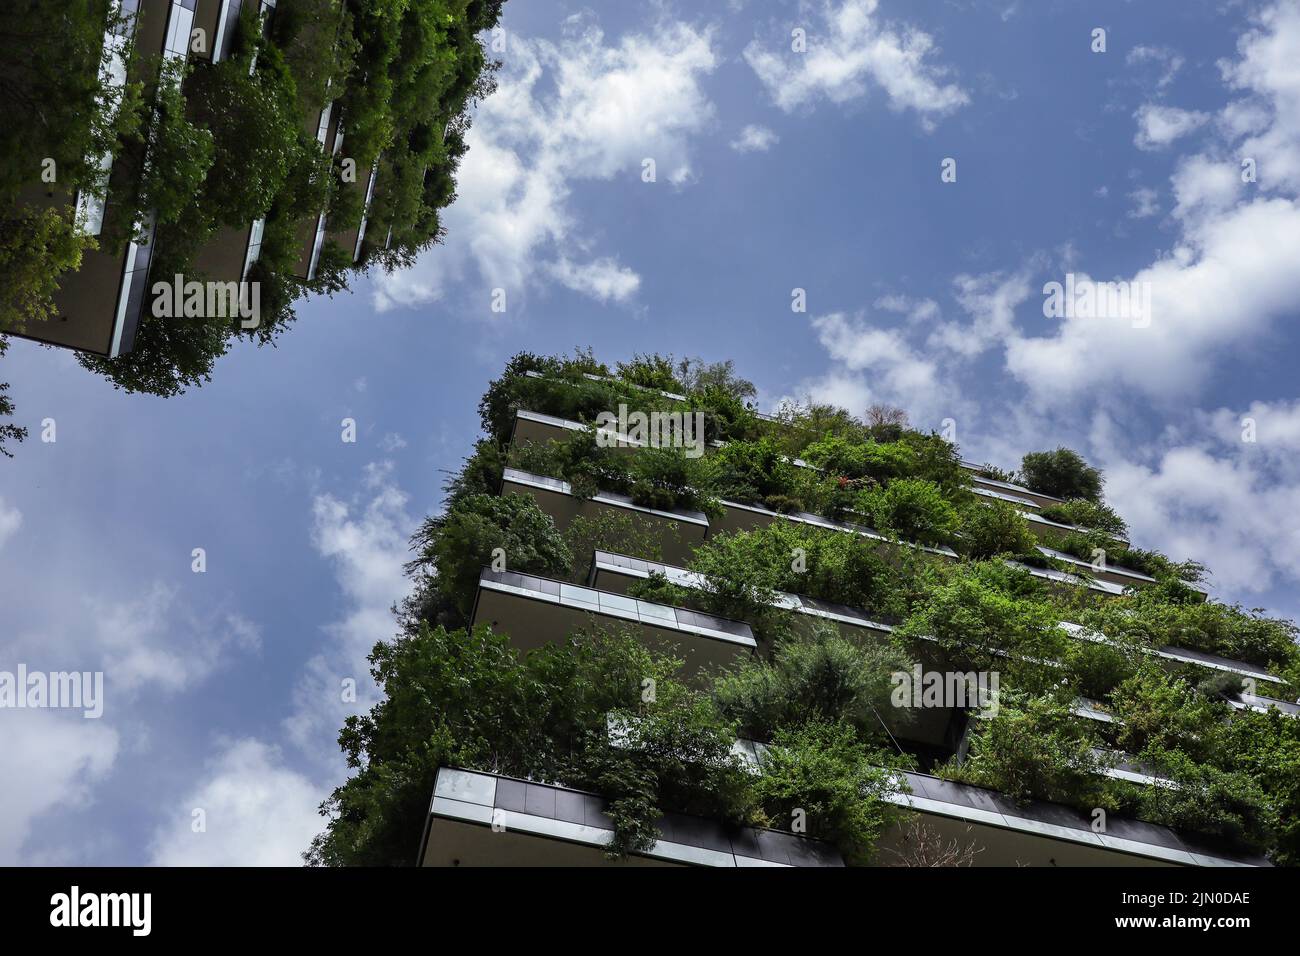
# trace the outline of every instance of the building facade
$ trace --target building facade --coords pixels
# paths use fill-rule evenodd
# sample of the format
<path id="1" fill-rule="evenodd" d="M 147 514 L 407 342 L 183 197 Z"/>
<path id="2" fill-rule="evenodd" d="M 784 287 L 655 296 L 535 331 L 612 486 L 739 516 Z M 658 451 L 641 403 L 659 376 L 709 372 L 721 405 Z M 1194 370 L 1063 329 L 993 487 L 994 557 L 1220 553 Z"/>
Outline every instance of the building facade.
<path id="1" fill-rule="evenodd" d="M 828 629 L 854 646 L 894 645 L 916 670 L 974 691 L 973 666 L 1002 677 L 1003 714 L 996 699 L 908 698 L 877 713 L 883 738 L 899 755 L 883 791 L 863 797 L 888 806 L 888 820 L 870 851 L 871 862 L 933 866 L 919 840 L 959 866 L 1268 866 L 1268 847 L 1215 822 L 1199 829 L 1170 823 L 1218 819 L 1211 785 L 1172 758 L 1152 763 L 1172 743 L 1138 730 L 1133 687 L 1156 680 L 1222 714 L 1296 718 L 1293 645 L 1268 664 L 1216 652 L 1204 635 L 1183 647 L 1160 636 L 1106 633 L 1113 619 L 1231 614 L 1210 600 L 1199 578 L 1133 547 L 1120 527 L 1101 532 L 1065 519 L 1088 510 L 959 458 L 954 447 L 896 424 L 868 427 L 843 414 L 833 428 L 807 412 L 765 417 L 749 409 L 709 407 L 708 390 L 640 386 L 630 377 L 552 365 L 509 372 L 485 398 L 485 425 L 501 456 L 498 495 L 527 497 L 563 532 L 576 521 L 616 521 L 638 530 L 573 558 L 584 570 L 566 577 L 511 569 L 509 550 L 479 574 L 470 623 L 507 636 L 521 654 L 571 640 L 594 626 L 628 633 L 649 649 L 682 661 L 681 679 L 706 693 L 718 675 L 779 655 L 779 641 Z M 731 825 L 665 810 L 653 845 L 612 860 L 603 850 L 613 837 L 603 794 L 466 767 L 439 768 L 418 853 L 421 865 L 843 865 L 848 855 L 811 827 Z M 781 623 L 775 645 L 771 626 L 727 616 L 718 596 L 753 569 L 700 558 L 709 549 L 756 540 L 793 540 L 857 542 L 882 562 L 895 592 L 864 608 L 827 599 L 849 581 L 800 568 L 764 598 Z M 974 581 L 1002 576 L 1027 605 L 1057 617 L 1034 638 L 978 634 L 972 607 L 943 603 Z M 999 729 L 1048 700 L 1068 700 L 1068 726 L 1051 724 L 1077 751 L 1067 760 L 1031 754 L 1015 765 Z M 684 454 L 681 413 L 707 418 L 708 451 L 689 472 L 708 489 L 675 487 L 636 464 L 638 456 Z M 924 485 L 940 490 L 932 512 L 959 516 L 938 531 L 890 504 Z M 679 414 L 665 431 L 608 424 L 629 403 L 647 416 Z M 773 741 L 736 739 L 735 752 L 752 773 L 762 775 Z M 1015 523 L 990 546 L 975 542 L 990 513 Z M 906 447 L 921 449 L 914 463 L 871 464 Z M 999 775 L 1031 783 L 1008 793 L 988 784 Z M 822 560 L 795 547 L 791 564 Z M 1126 754 L 1118 742 L 1141 742 L 1143 754 Z M 1114 561 L 1094 552 L 1099 541 L 1110 546 Z M 583 453 L 596 469 L 573 466 Z"/>

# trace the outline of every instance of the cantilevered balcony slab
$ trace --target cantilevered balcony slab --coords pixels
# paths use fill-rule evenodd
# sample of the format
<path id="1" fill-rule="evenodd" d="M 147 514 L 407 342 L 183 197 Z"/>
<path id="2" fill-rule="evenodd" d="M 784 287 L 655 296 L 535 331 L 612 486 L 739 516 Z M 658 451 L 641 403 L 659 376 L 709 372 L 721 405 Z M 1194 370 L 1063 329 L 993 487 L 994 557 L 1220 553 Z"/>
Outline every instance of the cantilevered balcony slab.
<path id="1" fill-rule="evenodd" d="M 757 644 L 749 625 L 706 614 L 518 572 L 485 570 L 481 574 L 472 622 L 491 625 L 492 630 L 509 634 L 513 645 L 524 651 L 563 641 L 571 635 L 595 624 L 613 627 L 628 624 L 647 648 L 683 659 L 688 680 L 743 661 L 754 653 Z"/>
<path id="2" fill-rule="evenodd" d="M 709 528 L 709 520 L 703 513 L 684 510 L 663 510 L 636 505 L 629 496 L 602 491 L 590 499 L 577 498 L 568 482 L 507 467 L 503 473 L 502 493 L 529 494 L 562 530 L 567 528 L 575 516 L 581 515 L 591 519 L 606 515 L 620 515 L 640 522 L 656 535 L 664 560 L 678 564 L 686 563 L 696 547 L 704 541 Z"/>
<path id="3" fill-rule="evenodd" d="M 1103 832 L 1095 832 L 1092 815 L 1058 804 L 1034 800 L 1022 806 L 994 791 L 911 772 L 899 772 L 911 793 L 899 792 L 886 798 L 897 805 L 917 811 L 945 843 L 955 841 L 963 847 L 973 843 L 982 850 L 972 860 L 978 866 L 1269 866 L 1262 857 L 1233 850 L 1161 826 L 1109 816 Z M 901 825 L 881 836 L 881 849 L 900 848 L 905 830 Z"/>
<path id="4" fill-rule="evenodd" d="M 1062 503 L 1064 499 L 1031 490 L 1021 485 L 985 477 L 979 474 L 983 466 L 963 460 L 960 465 L 970 474 L 971 481 L 976 489 L 983 489 L 1000 492 L 1030 501 L 1039 507 L 1045 507 Z"/>
<path id="5" fill-rule="evenodd" d="M 728 500 L 722 500 L 723 516 L 711 523 L 711 534 L 722 532 L 745 532 L 764 528 L 782 520 L 838 532 L 854 534 L 878 541 L 888 546 L 899 546 L 916 549 L 925 554 L 944 560 L 955 560 L 958 556 L 953 550 L 944 546 L 919 545 L 908 542 L 899 542 L 870 528 L 851 522 L 834 520 L 810 512 L 777 512 L 759 505 Z"/>
<path id="6" fill-rule="evenodd" d="M 1049 545 L 1063 543 L 1069 536 L 1087 534 L 1086 529 L 1052 520 L 1032 511 L 1021 511 L 1031 530 L 1039 541 Z M 1119 539 L 1118 543 L 1127 549 L 1129 542 Z"/>
<path id="7" fill-rule="evenodd" d="M 1272 685 L 1281 685 L 1285 683 L 1282 678 L 1271 674 L 1263 668 L 1257 665 L 1195 650 L 1167 645 L 1148 652 L 1163 659 L 1177 663 L 1191 664 L 1236 675 Z M 1105 644 L 1113 644 L 1109 637 L 1072 622 L 1062 622 L 1060 626 L 1075 638 Z"/>
<path id="8" fill-rule="evenodd" d="M 977 483 L 973 483 L 970 490 L 974 493 L 986 499 L 1003 502 L 1014 506 L 1019 509 L 1035 513 L 1041 506 L 1038 502 L 1015 491 L 987 487 Z"/>
<path id="9" fill-rule="evenodd" d="M 659 574 L 671 583 L 691 589 L 701 589 L 704 585 L 704 577 L 698 573 L 679 567 L 606 551 L 596 550 L 587 582 L 592 586 L 607 591 L 624 594 L 633 582 L 647 579 L 653 574 Z M 878 638 L 892 633 L 892 627 L 876 620 L 861 610 L 792 593 L 777 592 L 776 606 L 789 610 L 806 619 L 832 621 L 848 636 L 860 635 Z"/>
<path id="10" fill-rule="evenodd" d="M 1108 563 L 1101 567 L 1096 567 L 1093 563 L 1064 552 L 1045 546 L 1039 546 L 1038 551 L 1046 557 L 1062 562 L 1090 575 L 1095 579 L 1119 585 L 1127 588 L 1140 589 L 1158 583 L 1156 579 L 1142 573 Z"/>
<path id="11" fill-rule="evenodd" d="M 668 813 L 656 824 L 661 838 L 647 851 L 612 861 L 604 852 L 615 833 L 601 796 L 567 788 L 535 783 L 503 776 L 443 767 L 438 772 L 419 858 L 422 866 L 694 866 L 717 867 L 772 866 L 844 866 L 841 856 L 829 845 L 783 832 L 750 827 L 728 828 L 708 819 Z"/>
<path id="12" fill-rule="evenodd" d="M 1068 590 L 1084 584 L 1091 590 L 1113 597 L 1122 596 L 1126 590 L 1123 586 L 1107 581 L 1083 577 L 1049 568 L 1036 567 L 1008 559 L 1007 564 L 1027 571 L 1031 576 L 1041 579 L 1048 585 Z"/>

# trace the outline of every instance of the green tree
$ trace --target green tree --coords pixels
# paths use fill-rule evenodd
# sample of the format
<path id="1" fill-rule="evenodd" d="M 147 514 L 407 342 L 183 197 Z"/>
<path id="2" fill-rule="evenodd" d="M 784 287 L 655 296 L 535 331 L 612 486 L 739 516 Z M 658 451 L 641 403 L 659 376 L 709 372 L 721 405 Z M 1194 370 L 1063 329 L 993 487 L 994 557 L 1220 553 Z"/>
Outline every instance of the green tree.
<path id="1" fill-rule="evenodd" d="M 0 454 L 12 458 L 12 452 L 4 446 L 6 441 L 19 442 L 25 439 L 27 432 L 26 428 L 7 422 L 0 424 Z M 14 409 L 12 401 L 6 393 L 9 387 L 8 383 L 0 381 L 0 419 L 12 416 Z M 7 336 L 0 334 L 0 359 L 6 353 L 9 344 Z"/>
<path id="2" fill-rule="evenodd" d="M 1030 453 L 1023 456 L 1020 473 L 1025 486 L 1034 491 L 1060 498 L 1081 498 L 1096 502 L 1100 501 L 1104 480 L 1102 472 L 1090 466 L 1076 451 L 1059 446 L 1056 450 Z"/>
<path id="3" fill-rule="evenodd" d="M 464 499 L 444 515 L 426 519 L 411 539 L 418 556 L 408 564 L 408 572 L 418 574 L 423 593 L 418 618 L 458 626 L 468 622 L 482 569 L 493 564 L 498 548 L 508 570 L 561 578 L 567 576 L 573 560 L 563 538 L 551 519 L 529 495 L 475 495 Z"/>

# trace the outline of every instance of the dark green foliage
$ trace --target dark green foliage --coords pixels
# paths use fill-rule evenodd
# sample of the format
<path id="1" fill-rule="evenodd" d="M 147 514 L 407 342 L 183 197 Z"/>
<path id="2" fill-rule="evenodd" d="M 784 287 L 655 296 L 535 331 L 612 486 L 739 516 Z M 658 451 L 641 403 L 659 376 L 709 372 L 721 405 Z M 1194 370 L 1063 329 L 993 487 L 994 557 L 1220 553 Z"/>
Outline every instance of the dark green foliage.
<path id="1" fill-rule="evenodd" d="M 960 764 L 953 763 L 944 768 L 944 775 L 999 791 L 1020 802 L 1035 798 L 1067 803 L 1082 807 L 1114 808 L 1116 802 L 1106 794 L 1104 779 L 1098 774 L 1104 765 L 1092 750 L 1100 742 L 1089 723 L 1073 717 L 1067 702 L 1054 695 L 1034 696 L 1004 692 L 1000 695 L 997 715 L 977 720 L 972 732 L 967 760 Z"/>
<path id="2" fill-rule="evenodd" d="M 961 513 L 961 537 L 957 545 L 962 552 L 977 561 L 1001 555 L 1014 556 L 1034 553 L 1036 539 L 1022 513 L 1007 503 L 995 500 L 987 503 L 980 501 L 971 502 Z"/>
<path id="3" fill-rule="evenodd" d="M 1063 499 L 1081 498 L 1096 502 L 1100 501 L 1104 481 L 1102 473 L 1089 465 L 1078 453 L 1059 446 L 1056 450 L 1030 453 L 1023 457 L 1020 472 L 1022 483 L 1031 490 Z"/>
<path id="4" fill-rule="evenodd" d="M 876 839 L 895 816 L 895 810 L 880 798 L 894 789 L 889 772 L 881 766 L 884 755 L 862 743 L 850 727 L 842 723 L 814 721 L 778 730 L 755 786 L 756 799 L 772 824 L 786 828 L 802 823 L 809 835 L 837 844 L 851 864 L 870 861 Z"/>
<path id="5" fill-rule="evenodd" d="M 873 489 L 863 494 L 859 501 L 859 508 L 871 517 L 873 525 L 877 530 L 923 544 L 945 544 L 953 540 L 958 526 L 958 512 L 936 483 L 927 480 L 899 478 L 878 489 Z"/>
<path id="6" fill-rule="evenodd" d="M 842 722 L 853 728 L 855 735 L 866 742 L 887 743 L 880 716 L 889 706 L 892 673 L 910 669 L 910 663 L 902 653 L 887 644 L 857 645 L 841 637 L 833 625 L 822 625 L 807 634 L 792 633 L 774 648 L 770 665 L 756 660 L 717 681 L 714 691 L 723 714 L 736 721 L 742 737 L 765 740 L 772 728 L 793 726 L 806 721 Z"/>
<path id="7" fill-rule="evenodd" d="M 419 575 L 421 594 L 417 618 L 458 627 L 468 623 L 481 570 L 493 563 L 495 549 L 502 549 L 505 569 L 559 578 L 568 577 L 573 558 L 551 519 L 529 495 L 472 495 L 461 500 L 455 509 L 440 517 L 426 519 L 411 540 L 417 556 L 407 569 Z"/>
<path id="8" fill-rule="evenodd" d="M 27 434 L 27 429 L 8 422 L 0 424 L 0 453 L 7 457 L 12 457 L 12 452 L 4 446 L 6 441 L 19 442 L 23 441 Z M 9 387 L 7 383 L 0 382 L 0 419 L 13 415 L 14 408 L 12 400 L 5 394 Z M 0 358 L 6 352 L 9 344 L 6 336 L 0 334 Z"/>
<path id="9" fill-rule="evenodd" d="M 1173 665 L 1150 652 L 1169 644 L 1252 662 L 1295 682 L 1300 676 L 1295 626 L 1234 606 L 1207 602 L 1194 589 L 1205 568 L 1118 545 L 1124 524 L 1114 512 L 1074 487 L 1065 505 L 1047 512 L 1083 527 L 1060 547 L 1089 561 L 1100 547 L 1110 563 L 1150 571 L 1158 582 L 1123 597 L 1101 597 L 1083 586 L 1050 585 L 1004 558 L 1079 571 L 1039 554 L 1025 519 L 1009 505 L 974 498 L 950 443 L 912 431 L 891 409 L 868 410 L 869 424 L 824 406 L 784 409 L 782 427 L 765 423 L 743 404 L 750 395 L 728 367 L 676 366 L 661 357 L 639 357 L 621 371 L 644 385 L 688 392 L 688 404 L 668 402 L 626 381 L 584 378 L 610 375 L 588 352 L 567 360 L 518 355 L 480 405 L 488 435 L 449 487 L 448 513 L 425 524 L 417 538 L 414 593 L 401 607 L 402 642 L 429 643 L 470 676 L 491 668 L 509 694 L 471 676 L 468 686 L 424 689 L 425 701 L 448 698 L 456 722 L 419 712 L 392 724 L 392 739 L 412 739 L 400 759 L 371 762 L 325 806 L 332 820 L 310 855 L 312 862 L 406 862 L 411 840 L 387 846 L 389 816 L 414 831 L 422 821 L 433 771 L 441 762 L 559 781 L 606 794 L 617 830 L 612 853 L 636 852 L 657 837 L 652 823 L 665 809 L 796 830 L 831 840 L 854 862 L 864 862 L 893 813 L 881 798 L 892 784 L 885 768 L 916 765 L 893 746 L 909 736 L 892 702 L 893 675 L 919 659 L 952 670 L 998 673 L 997 706 L 972 721 L 965 758 L 942 765 L 937 772 L 1025 799 L 1046 799 L 1169 825 L 1268 850 L 1277 863 L 1300 863 L 1295 819 L 1300 808 L 1300 721 L 1231 708 L 1243 688 L 1240 676 L 1194 664 Z M 619 489 L 654 507 L 714 507 L 713 496 L 761 502 L 773 510 L 811 510 L 872 524 L 901 538 L 952 543 L 962 556 L 950 561 L 903 543 L 783 520 L 752 532 L 713 534 L 688 561 L 697 578 L 679 585 L 656 573 L 628 587 L 632 596 L 747 621 L 760 641 L 760 655 L 693 691 L 674 680 L 671 666 L 627 645 L 637 665 L 615 664 L 598 635 L 581 634 L 524 662 L 502 660 L 500 645 L 430 631 L 424 621 L 464 624 L 479 570 L 492 543 L 514 534 L 506 554 L 524 554 L 538 572 L 584 582 L 594 547 L 657 560 L 661 530 L 630 518 L 576 519 L 562 537 L 530 501 L 508 515 L 496 494 L 516 407 L 588 422 L 622 402 L 640 410 L 730 407 L 713 420 L 753 431 L 727 434 L 727 446 L 694 460 L 675 449 L 604 450 L 589 431 L 547 445 L 512 447 L 514 463 L 569 479 L 580 493 Z M 846 605 L 897 626 L 891 639 L 836 627 L 776 605 L 779 591 Z M 770 745 L 757 768 L 741 771 L 730 751 L 735 734 Z M 1102 771 L 1122 760 L 1168 780 L 1150 785 L 1108 778 Z M 1072 712 L 1081 695 L 1115 717 L 1110 725 L 1082 719 Z M 639 698 L 633 668 L 657 681 L 655 700 Z M 351 724 L 342 741 L 357 754 L 360 724 Z M 595 681 L 588 666 L 619 674 Z M 1300 688 L 1288 685 L 1269 692 L 1292 697 Z M 1083 625 L 1082 635 L 1061 627 L 1063 620 Z M 893 739 L 880 720 L 889 706 Z"/>

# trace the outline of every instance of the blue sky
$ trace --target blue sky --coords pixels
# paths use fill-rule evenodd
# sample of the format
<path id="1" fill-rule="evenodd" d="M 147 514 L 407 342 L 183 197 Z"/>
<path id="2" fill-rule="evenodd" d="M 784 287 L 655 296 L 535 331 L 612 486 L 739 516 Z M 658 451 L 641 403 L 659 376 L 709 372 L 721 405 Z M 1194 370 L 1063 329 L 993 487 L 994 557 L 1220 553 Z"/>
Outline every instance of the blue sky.
<path id="1" fill-rule="evenodd" d="M 1013 467 L 1025 451 L 1069 443 L 1107 470 L 1109 499 L 1128 517 L 1135 543 L 1209 564 L 1215 596 L 1295 617 L 1300 608 L 1300 403 L 1296 382 L 1300 256 L 1300 9 L 1296 2 L 833 2 L 679 5 L 533 3 L 506 4 L 501 90 L 480 108 L 445 241 L 404 275 L 366 279 L 333 300 L 307 301 L 277 349 L 241 347 L 219 362 L 212 384 L 170 400 L 120 394 L 60 352 L 15 339 L 1 369 L 31 436 L 0 469 L 0 669 L 105 671 L 105 715 L 96 721 L 52 710 L 0 714 L 0 863 L 292 863 L 321 824 L 314 807 L 344 771 L 333 740 L 343 717 L 371 699 L 364 654 L 394 629 L 387 608 L 403 595 L 407 537 L 478 435 L 476 401 L 511 353 L 591 347 L 610 363 L 644 350 L 734 360 L 768 404 L 808 395 L 859 410 L 875 400 L 902 404 L 924 428 L 952 419 L 965 456 Z M 1043 285 L 1066 275 L 1149 283 L 1151 322 L 1043 315 Z M 358 704 L 339 700 L 345 677 L 359 681 Z M 359 423 L 356 444 L 340 441 L 342 418 Z M 956 159 L 957 182 L 940 182 L 943 159 Z M 1241 182 L 1241 159 L 1255 159 L 1257 182 Z M 192 549 L 206 550 L 207 572 L 191 572 Z M 506 312 L 491 312 L 492 289 L 506 290 Z M 1106 29 L 1106 52 L 1091 52 L 1093 29 Z M 806 290 L 807 312 L 791 311 L 794 288 Z M 808 36 L 804 53 L 790 50 L 793 28 Z M 1242 418 L 1254 420 L 1257 441 L 1242 441 Z M 43 420 L 54 420 L 57 441 L 41 442 Z"/>

